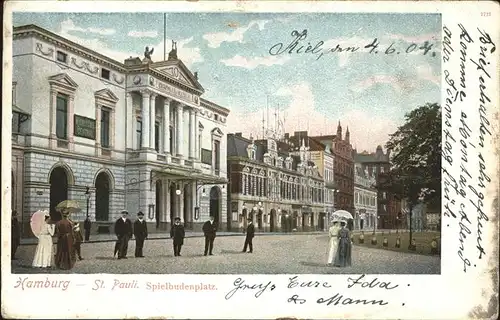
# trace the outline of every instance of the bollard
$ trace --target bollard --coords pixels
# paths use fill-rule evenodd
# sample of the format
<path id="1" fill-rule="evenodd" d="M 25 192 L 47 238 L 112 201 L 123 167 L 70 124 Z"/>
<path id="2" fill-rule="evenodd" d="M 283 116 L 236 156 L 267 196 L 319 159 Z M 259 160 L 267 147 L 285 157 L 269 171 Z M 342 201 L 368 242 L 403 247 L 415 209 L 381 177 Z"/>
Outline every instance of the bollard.
<path id="1" fill-rule="evenodd" d="M 431 243 L 431 254 L 438 254 L 438 250 L 437 248 L 438 246 L 436 237 L 435 239 L 434 237 Z"/>
<path id="2" fill-rule="evenodd" d="M 416 251 L 416 243 L 415 239 L 412 239 L 412 240 L 408 248 L 408 249 L 412 251 Z"/>
<path id="3" fill-rule="evenodd" d="M 383 240 L 383 245 L 384 247 L 388 247 L 388 241 L 387 237 L 384 237 Z"/>
<path id="4" fill-rule="evenodd" d="M 374 245 L 378 244 L 377 243 L 377 240 L 375 232 L 374 232 L 372 236 L 371 244 Z"/>
<path id="5" fill-rule="evenodd" d="M 401 239 L 399 235 L 398 236 L 396 240 L 395 248 L 400 248 L 401 246 Z"/>
<path id="6" fill-rule="evenodd" d="M 359 236 L 359 240 L 358 238 L 359 244 L 364 244 L 364 233 L 363 230 Z"/>

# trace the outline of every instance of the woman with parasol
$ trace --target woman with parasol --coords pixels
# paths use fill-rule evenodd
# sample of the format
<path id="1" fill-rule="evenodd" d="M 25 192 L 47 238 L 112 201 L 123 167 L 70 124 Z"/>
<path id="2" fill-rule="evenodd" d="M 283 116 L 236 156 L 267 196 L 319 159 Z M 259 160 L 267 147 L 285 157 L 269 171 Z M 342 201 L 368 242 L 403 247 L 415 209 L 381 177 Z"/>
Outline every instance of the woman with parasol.
<path id="1" fill-rule="evenodd" d="M 334 262 L 335 267 L 346 267 L 351 266 L 352 246 L 350 237 L 350 233 L 347 227 L 346 228 L 347 222 L 345 221 L 341 221 L 341 228 L 338 232 L 338 237 L 339 241 L 338 246 Z"/>
<path id="2" fill-rule="evenodd" d="M 69 215 L 80 211 L 78 203 L 73 200 L 65 200 L 56 206 L 56 210 L 60 211 L 62 215 L 62 219 L 56 223 L 56 232 L 58 239 L 55 263 L 56 267 L 60 269 L 67 270 L 72 269 L 76 261 L 75 251 L 73 250 L 74 238 L 73 223 L 69 219 Z"/>
<path id="3" fill-rule="evenodd" d="M 329 265 L 333 265 L 336 254 L 338 247 L 338 233 L 340 229 L 340 227 L 339 220 L 333 220 L 332 226 L 329 229 L 329 239 L 330 237 L 329 246 L 328 257 L 327 264 Z"/>
<path id="4" fill-rule="evenodd" d="M 32 266 L 38 268 L 47 268 L 51 266 L 53 245 L 52 237 L 54 234 L 54 224 L 51 222 L 49 212 L 47 211 L 37 211 L 32 215 L 30 223 L 33 233 L 39 240 L 36 249 L 33 261 Z"/>

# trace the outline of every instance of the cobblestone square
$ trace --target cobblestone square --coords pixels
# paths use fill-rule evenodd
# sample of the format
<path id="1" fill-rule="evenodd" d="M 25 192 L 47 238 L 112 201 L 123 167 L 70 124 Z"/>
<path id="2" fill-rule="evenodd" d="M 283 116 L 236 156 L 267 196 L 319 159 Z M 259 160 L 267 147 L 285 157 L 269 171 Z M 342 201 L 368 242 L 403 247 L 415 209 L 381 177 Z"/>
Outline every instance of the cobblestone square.
<path id="1" fill-rule="evenodd" d="M 118 260 L 113 257 L 114 242 L 86 243 L 82 244 L 83 261 L 77 261 L 75 266 L 69 273 L 105 273 L 125 274 L 130 273 L 153 274 L 276 274 L 284 273 L 299 274 L 440 274 L 440 257 L 389 251 L 354 245 L 352 255 L 353 267 L 344 268 L 326 266 L 328 239 L 327 235 L 257 235 L 254 239 L 254 253 L 241 253 L 245 236 L 222 236 L 215 239 L 214 256 L 203 256 L 204 246 L 204 237 L 186 238 L 180 257 L 173 257 L 172 239 L 147 240 L 144 249 L 145 258 L 134 258 L 135 240 L 129 241 L 128 260 Z M 18 248 L 17 259 L 12 264 L 12 273 L 68 273 L 60 270 L 39 270 L 30 268 L 36 245 L 24 245 Z"/>

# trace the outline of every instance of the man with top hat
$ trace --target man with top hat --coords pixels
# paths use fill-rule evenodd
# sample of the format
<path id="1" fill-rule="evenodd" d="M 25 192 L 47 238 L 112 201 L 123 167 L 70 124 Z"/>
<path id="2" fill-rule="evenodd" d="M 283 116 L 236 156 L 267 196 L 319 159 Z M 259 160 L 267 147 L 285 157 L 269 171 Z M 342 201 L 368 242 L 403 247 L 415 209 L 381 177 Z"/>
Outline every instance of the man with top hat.
<path id="1" fill-rule="evenodd" d="M 118 259 L 126 259 L 127 252 L 129 239 L 132 237 L 132 223 L 130 219 L 128 219 L 128 210 L 122 210 L 121 212 L 122 216 L 116 221 L 114 230 L 118 240 L 117 244 L 118 246 Z"/>
<path id="2" fill-rule="evenodd" d="M 144 241 L 148 236 L 147 224 L 144 220 L 144 213 L 140 211 L 137 215 L 138 219 L 134 222 L 134 235 L 136 240 L 135 257 L 144 257 L 143 252 Z"/>
<path id="3" fill-rule="evenodd" d="M 204 233 L 205 241 L 205 247 L 204 256 L 207 256 L 207 254 L 212 255 L 214 240 L 216 236 L 216 233 L 217 227 L 214 221 L 214 217 L 210 215 L 210 219 L 204 223 L 202 229 Z"/>
<path id="4" fill-rule="evenodd" d="M 181 247 L 182 247 L 185 235 L 185 231 L 184 227 L 181 223 L 181 218 L 177 217 L 176 216 L 174 224 L 171 229 L 170 234 L 170 236 L 173 240 L 174 256 L 181 256 L 180 251 L 181 253 Z"/>
<path id="5" fill-rule="evenodd" d="M 255 228 L 252 222 L 252 219 L 249 218 L 248 220 L 248 224 L 246 232 L 246 236 L 244 244 L 244 248 L 243 248 L 242 252 L 247 252 L 247 247 L 249 247 L 249 253 L 252 253 L 253 251 L 253 243 L 252 243 L 254 236 L 255 232 Z"/>

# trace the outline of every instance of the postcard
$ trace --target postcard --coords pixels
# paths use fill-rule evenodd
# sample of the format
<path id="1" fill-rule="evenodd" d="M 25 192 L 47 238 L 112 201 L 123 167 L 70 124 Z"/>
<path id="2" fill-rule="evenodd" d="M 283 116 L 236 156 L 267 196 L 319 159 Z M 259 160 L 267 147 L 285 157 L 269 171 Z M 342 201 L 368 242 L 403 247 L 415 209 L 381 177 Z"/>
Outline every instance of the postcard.
<path id="1" fill-rule="evenodd" d="M 297 319 L 440 319 L 445 318 L 490 319 L 498 317 L 499 59 L 499 6 L 492 2 L 455 2 L 157 1 L 8 1 L 5 8 L 2 102 L 5 107 L 2 116 L 2 316 L 6 318 L 46 318 Z"/>

